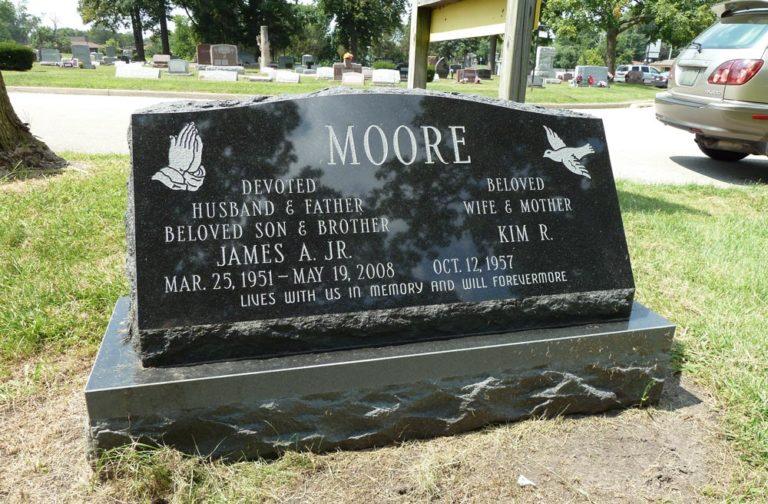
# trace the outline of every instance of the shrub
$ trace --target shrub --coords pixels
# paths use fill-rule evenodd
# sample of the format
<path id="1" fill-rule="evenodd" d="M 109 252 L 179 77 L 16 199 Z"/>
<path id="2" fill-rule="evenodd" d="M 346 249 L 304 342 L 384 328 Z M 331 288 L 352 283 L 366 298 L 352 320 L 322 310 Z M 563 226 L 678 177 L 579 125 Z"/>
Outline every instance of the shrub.
<path id="1" fill-rule="evenodd" d="M 26 71 L 32 68 L 35 57 L 33 50 L 23 45 L 13 42 L 0 42 L 0 70 L 7 70 Z"/>
<path id="2" fill-rule="evenodd" d="M 373 69 L 396 69 L 396 65 L 391 61 L 387 60 L 378 60 L 373 63 Z"/>
<path id="3" fill-rule="evenodd" d="M 434 65 L 428 65 L 427 70 L 427 82 L 432 82 L 434 79 L 435 74 L 436 70 Z"/>

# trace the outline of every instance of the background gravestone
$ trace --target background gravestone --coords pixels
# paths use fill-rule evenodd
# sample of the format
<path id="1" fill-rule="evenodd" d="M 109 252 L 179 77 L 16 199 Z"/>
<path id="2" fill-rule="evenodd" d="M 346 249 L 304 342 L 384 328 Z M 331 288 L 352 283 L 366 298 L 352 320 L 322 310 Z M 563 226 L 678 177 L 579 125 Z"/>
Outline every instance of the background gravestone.
<path id="1" fill-rule="evenodd" d="M 576 67 L 575 72 L 576 76 L 582 76 L 582 86 L 588 86 L 589 75 L 593 77 L 595 84 L 601 81 L 608 82 L 608 67 L 602 66 L 595 66 L 581 65 Z"/>
<path id="2" fill-rule="evenodd" d="M 211 62 L 212 66 L 239 66 L 238 51 L 237 46 L 228 44 L 218 44 L 210 46 Z"/>
<path id="3" fill-rule="evenodd" d="M 441 58 L 436 62 L 435 69 L 437 74 L 442 78 L 447 78 L 450 71 L 450 69 L 445 59 L 446 58 Z"/>
<path id="4" fill-rule="evenodd" d="M 313 68 L 315 65 L 315 58 L 313 55 L 307 54 L 303 54 L 301 60 L 302 66 L 303 66 L 308 69 Z"/>
<path id="5" fill-rule="evenodd" d="M 189 74 L 189 65 L 187 61 L 180 59 L 171 59 L 168 64 L 168 72 L 171 74 L 176 74 L 185 75 Z"/>
<path id="6" fill-rule="evenodd" d="M 41 64 L 45 65 L 58 64 L 61 59 L 61 54 L 58 49 L 47 48 L 43 48 L 40 52 L 41 52 Z"/>
<path id="7" fill-rule="evenodd" d="M 625 74 L 625 82 L 635 84 L 644 84 L 644 75 L 642 71 L 636 70 L 631 70 Z"/>
<path id="8" fill-rule="evenodd" d="M 239 60 L 238 65 L 249 66 L 253 66 L 258 63 L 256 58 L 254 54 L 247 52 L 239 51 L 238 56 Z"/>
<path id="9" fill-rule="evenodd" d="M 294 58 L 290 56 L 279 56 L 277 64 L 279 69 L 292 69 L 294 65 Z"/>
<path id="10" fill-rule="evenodd" d="M 72 45 L 72 52 L 73 58 L 76 58 L 82 64 L 84 69 L 92 69 L 94 68 L 91 62 L 91 57 L 89 47 L 86 45 Z"/>
<path id="11" fill-rule="evenodd" d="M 196 48 L 196 63 L 199 65 L 212 65 L 211 50 L 211 44 L 198 44 Z"/>
<path id="12" fill-rule="evenodd" d="M 554 60 L 557 51 L 554 47 L 544 46 L 539 46 L 536 51 L 536 63 L 534 73 L 534 75 L 544 78 L 551 78 L 555 77 L 554 64 Z"/>

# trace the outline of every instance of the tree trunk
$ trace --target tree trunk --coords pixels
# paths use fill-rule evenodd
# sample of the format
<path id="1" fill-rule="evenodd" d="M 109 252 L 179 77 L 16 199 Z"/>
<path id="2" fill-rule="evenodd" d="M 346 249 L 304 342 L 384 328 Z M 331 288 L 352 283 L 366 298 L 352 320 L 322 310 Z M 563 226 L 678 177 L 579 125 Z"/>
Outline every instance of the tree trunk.
<path id="1" fill-rule="evenodd" d="M 361 55 L 358 54 L 358 40 L 357 33 L 352 29 L 350 36 L 350 42 L 349 40 L 350 46 L 349 50 L 354 56 L 354 61 L 361 61 Z"/>
<path id="2" fill-rule="evenodd" d="M 489 39 L 489 48 L 488 63 L 490 67 L 491 73 L 494 76 L 496 72 L 496 61 L 497 43 L 497 39 L 498 39 L 497 35 L 491 35 Z"/>
<path id="3" fill-rule="evenodd" d="M 160 35 L 162 47 L 162 53 L 165 54 L 170 55 L 169 33 L 168 32 L 167 21 L 166 0 L 161 0 L 161 10 L 159 13 Z"/>
<path id="4" fill-rule="evenodd" d="M 606 33 L 606 66 L 608 67 L 608 71 L 612 76 L 615 72 L 615 65 L 617 46 L 617 39 L 620 32 L 616 29 L 609 29 Z"/>
<path id="5" fill-rule="evenodd" d="M 131 21 L 137 60 L 145 61 L 145 56 L 143 36 L 143 28 L 141 18 L 141 13 L 138 5 L 134 5 L 131 10 Z"/>
<path id="6" fill-rule="evenodd" d="M 51 151 L 44 143 L 33 136 L 26 124 L 21 122 L 12 107 L 4 82 L 3 76 L 0 71 L 0 172 L 14 170 L 19 166 L 26 168 L 54 169 L 64 167 L 67 163 Z"/>

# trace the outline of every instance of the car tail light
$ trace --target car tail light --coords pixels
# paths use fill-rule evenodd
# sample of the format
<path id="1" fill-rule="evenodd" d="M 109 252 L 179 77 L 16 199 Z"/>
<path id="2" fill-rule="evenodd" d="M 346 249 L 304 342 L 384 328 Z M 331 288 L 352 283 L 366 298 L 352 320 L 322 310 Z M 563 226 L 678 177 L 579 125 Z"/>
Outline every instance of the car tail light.
<path id="1" fill-rule="evenodd" d="M 741 59 L 737 60 L 730 60 L 723 63 L 711 74 L 708 80 L 709 84 L 734 85 L 742 85 L 749 81 L 763 66 L 765 60 L 753 59 Z"/>

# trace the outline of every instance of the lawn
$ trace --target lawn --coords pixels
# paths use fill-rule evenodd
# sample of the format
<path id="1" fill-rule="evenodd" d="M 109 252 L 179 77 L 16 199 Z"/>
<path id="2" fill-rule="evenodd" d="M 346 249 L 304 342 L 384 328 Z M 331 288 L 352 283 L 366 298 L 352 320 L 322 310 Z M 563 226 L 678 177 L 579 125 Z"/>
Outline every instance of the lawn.
<path id="1" fill-rule="evenodd" d="M 5 71 L 3 75 L 7 86 L 54 87 L 143 90 L 162 91 L 276 95 L 284 93 L 302 93 L 314 91 L 339 84 L 334 82 L 316 80 L 305 76 L 300 84 L 257 83 L 245 81 L 237 82 L 213 82 L 199 81 L 195 77 L 173 76 L 163 71 L 160 80 L 120 79 L 114 77 L 115 68 L 106 66 L 90 70 L 60 68 L 35 64 L 32 70 L 25 72 Z M 534 103 L 594 103 L 651 100 L 659 90 L 652 87 L 619 83 L 607 89 L 593 88 L 572 88 L 565 84 L 549 86 L 545 88 L 528 88 L 527 101 Z M 429 89 L 447 92 L 456 92 L 496 97 L 499 82 L 497 78 L 480 84 L 461 84 L 446 80 L 429 84 Z"/>
<path id="2" fill-rule="evenodd" d="M 768 186 L 725 189 L 695 186 L 656 186 L 619 182 L 619 194 L 637 286 L 638 299 L 677 324 L 676 361 L 682 372 L 712 394 L 722 415 L 722 428 L 748 472 L 749 486 L 731 494 L 721 489 L 719 497 L 759 502 L 768 484 L 768 283 L 765 267 L 768 259 Z M 68 155 L 74 166 L 61 174 L 21 181 L 0 180 L 0 335 L 0 408 L 23 397 L 39 394 L 48 373 L 45 365 L 61 356 L 76 354 L 91 361 L 116 298 L 128 290 L 123 271 L 125 190 L 128 165 L 127 157 Z M 285 456 L 273 463 L 262 462 L 227 465 L 184 458 L 172 450 L 121 453 L 112 456 L 120 459 L 112 475 L 127 483 L 133 501 L 155 496 L 168 497 L 168 489 L 179 483 L 189 495 L 226 495 L 235 500 L 246 500 L 243 488 L 268 492 L 305 472 L 317 470 L 314 457 L 298 454 Z M 19 367 L 25 367 L 24 378 L 19 380 Z M 180 494 L 173 501 L 186 501 Z"/>

